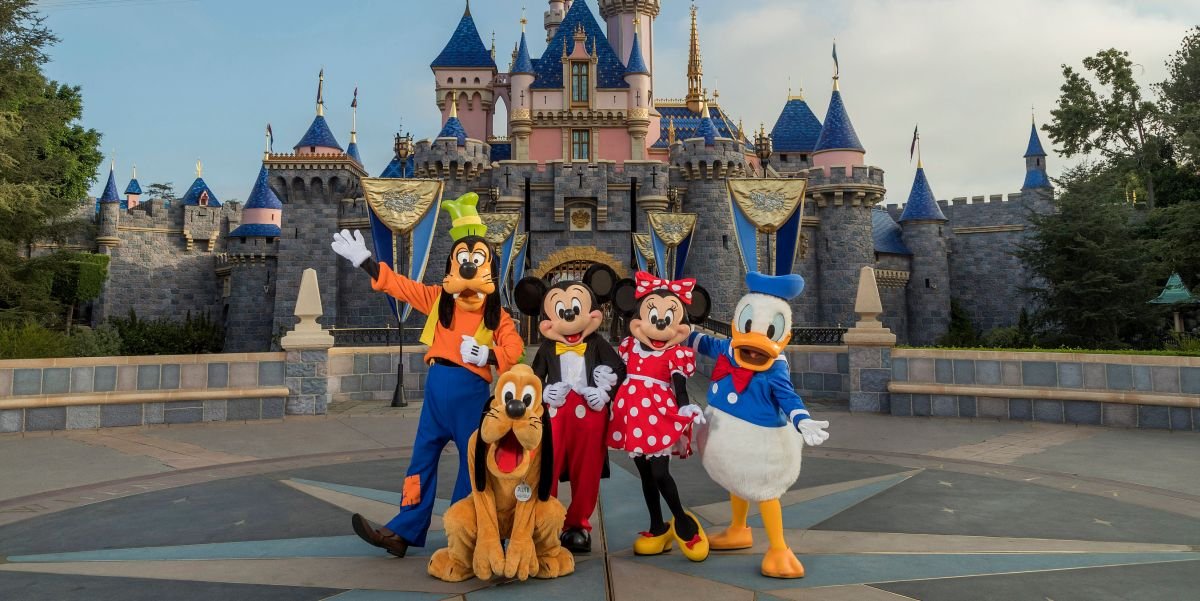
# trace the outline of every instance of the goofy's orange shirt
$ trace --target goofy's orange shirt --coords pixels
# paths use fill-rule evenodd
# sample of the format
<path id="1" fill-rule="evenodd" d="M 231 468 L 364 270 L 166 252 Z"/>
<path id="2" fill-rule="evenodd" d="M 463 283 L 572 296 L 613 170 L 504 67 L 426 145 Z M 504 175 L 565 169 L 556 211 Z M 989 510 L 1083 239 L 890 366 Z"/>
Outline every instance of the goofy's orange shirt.
<path id="1" fill-rule="evenodd" d="M 466 312 L 455 309 L 450 328 L 446 328 L 438 320 L 432 343 L 424 357 L 426 364 L 436 358 L 449 360 L 471 371 L 490 383 L 493 379 L 490 366 L 480 367 L 463 363 L 460 348 L 463 336 L 475 336 L 483 319 L 483 312 Z M 393 272 L 387 264 L 380 262 L 379 267 L 379 277 L 372 281 L 373 290 L 384 292 L 412 306 L 414 310 L 426 315 L 432 311 L 443 291 L 441 286 L 422 284 Z M 518 361 L 524 350 L 524 345 L 508 312 L 501 309 L 501 317 L 498 327 L 493 333 L 493 344 L 490 351 L 496 358 L 498 372 L 503 373 Z"/>

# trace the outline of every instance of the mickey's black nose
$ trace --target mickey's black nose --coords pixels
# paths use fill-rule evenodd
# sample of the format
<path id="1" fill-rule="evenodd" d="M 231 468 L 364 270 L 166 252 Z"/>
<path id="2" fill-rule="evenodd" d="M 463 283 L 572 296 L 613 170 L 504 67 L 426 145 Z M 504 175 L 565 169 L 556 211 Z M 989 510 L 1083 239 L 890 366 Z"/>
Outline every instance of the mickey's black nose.
<path id="1" fill-rule="evenodd" d="M 460 275 L 466 279 L 473 279 L 477 273 L 478 267 L 474 262 L 465 262 L 460 265 Z"/>
<path id="2" fill-rule="evenodd" d="M 512 419 L 519 419 L 525 414 L 526 407 L 520 398 L 514 398 L 509 400 L 505 404 L 505 413 Z"/>

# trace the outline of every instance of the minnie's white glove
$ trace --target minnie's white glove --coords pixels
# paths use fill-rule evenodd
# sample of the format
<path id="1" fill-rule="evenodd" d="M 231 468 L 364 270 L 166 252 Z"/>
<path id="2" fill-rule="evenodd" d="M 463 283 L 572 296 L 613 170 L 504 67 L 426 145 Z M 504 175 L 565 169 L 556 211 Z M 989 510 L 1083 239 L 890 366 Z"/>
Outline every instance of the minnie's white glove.
<path id="1" fill-rule="evenodd" d="M 472 336 L 467 335 L 463 335 L 460 347 L 460 352 L 464 363 L 481 367 L 486 367 L 490 352 L 489 347 L 480 345 L 477 342 Z"/>
<path id="2" fill-rule="evenodd" d="M 829 425 L 829 421 L 818 421 L 810 419 L 803 419 L 798 422 L 796 427 L 802 436 L 806 445 L 811 446 L 818 446 L 828 439 L 830 435 L 825 430 Z"/>
<path id="3" fill-rule="evenodd" d="M 355 267 L 360 266 L 364 261 L 373 255 L 366 247 L 364 238 L 359 230 L 355 230 L 352 235 L 348 229 L 344 229 L 334 234 L 334 240 L 331 246 L 334 252 L 352 262 Z"/>
<path id="4" fill-rule="evenodd" d="M 556 382 L 546 386 L 543 390 L 542 399 L 545 404 L 553 408 L 560 408 L 565 404 L 567 396 L 570 390 L 570 384 L 566 382 Z"/>
<path id="5" fill-rule="evenodd" d="M 598 388 L 592 387 L 587 387 L 582 389 L 580 393 L 589 407 L 595 411 L 602 411 L 609 400 L 609 396 L 607 392 Z"/>
<path id="6" fill-rule="evenodd" d="M 678 411 L 678 415 L 691 419 L 694 424 L 701 425 L 706 423 L 706 420 L 703 414 L 703 410 L 698 405 L 692 404 L 682 406 Z"/>
<path id="7" fill-rule="evenodd" d="M 596 384 L 596 388 L 606 392 L 612 389 L 617 383 L 617 376 L 611 367 L 607 365 L 599 365 L 593 369 L 593 380 Z"/>

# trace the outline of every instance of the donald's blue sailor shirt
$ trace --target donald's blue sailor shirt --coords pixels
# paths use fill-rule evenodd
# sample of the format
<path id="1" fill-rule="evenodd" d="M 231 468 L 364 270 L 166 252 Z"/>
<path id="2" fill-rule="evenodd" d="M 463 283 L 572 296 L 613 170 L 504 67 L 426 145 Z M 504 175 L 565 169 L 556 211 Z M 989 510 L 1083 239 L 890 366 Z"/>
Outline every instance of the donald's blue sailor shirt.
<path id="1" fill-rule="evenodd" d="M 795 391 L 790 378 L 790 372 L 786 359 L 780 355 L 768 370 L 754 374 L 746 388 L 739 394 L 735 389 L 732 376 L 728 375 L 710 384 L 707 397 L 709 405 L 751 423 L 766 427 L 781 427 L 789 423 L 795 428 L 802 419 L 810 419 L 810 415 L 800 397 Z M 686 343 L 700 354 L 715 359 L 724 354 L 733 366 L 740 367 L 732 352 L 730 340 L 714 338 L 694 331 Z"/>

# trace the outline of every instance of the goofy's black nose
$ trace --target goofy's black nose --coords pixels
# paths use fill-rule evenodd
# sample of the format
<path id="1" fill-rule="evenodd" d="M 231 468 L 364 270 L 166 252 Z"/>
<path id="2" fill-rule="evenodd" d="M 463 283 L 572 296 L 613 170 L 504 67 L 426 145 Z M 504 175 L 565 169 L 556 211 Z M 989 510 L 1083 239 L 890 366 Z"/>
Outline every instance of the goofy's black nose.
<path id="1" fill-rule="evenodd" d="M 505 404 L 505 413 L 512 419 L 519 419 L 525 414 L 526 407 L 520 398 L 511 398 Z"/>
<path id="2" fill-rule="evenodd" d="M 478 269 L 478 266 L 474 263 L 469 261 L 461 264 L 459 271 L 461 276 L 466 279 L 474 279 Z"/>

